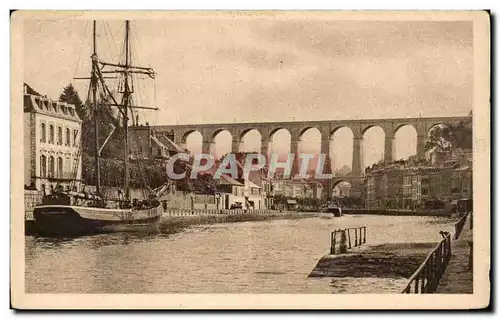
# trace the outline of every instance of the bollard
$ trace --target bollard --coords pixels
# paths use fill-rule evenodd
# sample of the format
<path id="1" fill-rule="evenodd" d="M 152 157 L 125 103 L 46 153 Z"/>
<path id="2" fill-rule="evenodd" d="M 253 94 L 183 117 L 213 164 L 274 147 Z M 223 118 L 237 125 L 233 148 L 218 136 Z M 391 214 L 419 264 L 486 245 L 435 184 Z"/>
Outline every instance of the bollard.
<path id="1" fill-rule="evenodd" d="M 357 247 L 358 245 L 358 228 L 354 228 L 355 232 L 355 242 L 354 246 Z"/>
<path id="2" fill-rule="evenodd" d="M 348 241 L 348 248 L 350 249 L 352 248 L 351 244 L 350 229 L 347 229 Z"/>
<path id="3" fill-rule="evenodd" d="M 347 251 L 347 240 L 346 231 L 344 230 L 339 230 L 340 236 L 339 250 L 339 254 L 346 253 Z"/>
<path id="4" fill-rule="evenodd" d="M 331 243 L 330 254 L 333 255 L 335 254 L 336 236 L 337 231 L 333 231 L 335 232 L 331 232 Z"/>

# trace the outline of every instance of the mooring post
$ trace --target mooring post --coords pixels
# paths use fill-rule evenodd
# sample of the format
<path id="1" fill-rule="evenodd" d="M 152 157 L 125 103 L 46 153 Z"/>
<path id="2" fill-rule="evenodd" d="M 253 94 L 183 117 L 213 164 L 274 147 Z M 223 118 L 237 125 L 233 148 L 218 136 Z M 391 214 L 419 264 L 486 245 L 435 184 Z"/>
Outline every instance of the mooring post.
<path id="1" fill-rule="evenodd" d="M 363 243 L 366 243 L 366 226 L 364 226 L 363 229 L 364 236 L 363 237 Z"/>
<path id="2" fill-rule="evenodd" d="M 355 247 L 358 246 L 358 228 L 354 228 L 355 232 Z"/>
<path id="3" fill-rule="evenodd" d="M 347 251 L 347 245 L 346 241 L 347 241 L 346 231 L 344 230 L 339 230 L 340 236 L 340 242 L 339 249 L 339 253 L 346 253 Z"/>
<path id="4" fill-rule="evenodd" d="M 348 227 L 347 231 L 348 241 L 348 248 L 351 249 L 351 241 L 350 234 L 350 230 Z"/>
<path id="5" fill-rule="evenodd" d="M 331 245 L 330 254 L 333 255 L 335 254 L 335 246 L 336 244 L 335 239 L 336 231 L 333 231 L 331 234 Z"/>
<path id="6" fill-rule="evenodd" d="M 362 229 L 360 226 L 359 231 L 359 246 L 363 245 L 362 244 Z"/>

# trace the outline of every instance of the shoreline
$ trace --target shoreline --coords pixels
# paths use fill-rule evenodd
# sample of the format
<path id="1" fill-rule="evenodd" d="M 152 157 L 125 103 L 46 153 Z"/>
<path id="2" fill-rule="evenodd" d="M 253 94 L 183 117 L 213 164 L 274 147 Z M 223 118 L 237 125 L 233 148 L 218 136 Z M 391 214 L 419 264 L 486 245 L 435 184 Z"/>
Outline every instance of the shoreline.
<path id="1" fill-rule="evenodd" d="M 262 213 L 229 214 L 200 215 L 182 216 L 163 216 L 160 222 L 159 227 L 161 231 L 176 231 L 190 226 L 226 223 L 233 223 L 253 221 L 279 220 L 282 219 L 299 219 L 317 217 L 321 216 L 321 213 L 313 212 L 268 212 L 263 213 Z"/>

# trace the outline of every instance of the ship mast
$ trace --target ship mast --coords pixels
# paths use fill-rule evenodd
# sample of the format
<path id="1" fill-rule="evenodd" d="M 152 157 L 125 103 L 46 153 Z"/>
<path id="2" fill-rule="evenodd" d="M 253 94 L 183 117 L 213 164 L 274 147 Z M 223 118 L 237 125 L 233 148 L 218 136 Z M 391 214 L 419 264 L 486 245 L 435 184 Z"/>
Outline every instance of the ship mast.
<path id="1" fill-rule="evenodd" d="M 131 103 L 133 90 L 133 82 L 131 76 L 134 74 L 143 74 L 148 76 L 153 79 L 156 75 L 153 69 L 149 67 L 131 66 L 130 41 L 130 21 L 126 19 L 125 26 L 125 59 L 124 64 L 118 63 L 110 63 L 99 60 L 96 50 L 96 21 L 93 21 L 93 53 L 91 57 L 92 61 L 91 82 L 90 89 L 92 93 L 92 102 L 94 109 L 95 143 L 95 158 L 96 184 L 96 189 L 99 196 L 101 196 L 100 173 L 100 154 L 109 140 L 114 131 L 114 128 L 99 148 L 99 136 L 98 132 L 99 124 L 97 95 L 98 87 L 100 84 L 104 93 L 111 98 L 110 105 L 117 107 L 123 119 L 124 139 L 124 188 L 126 199 L 130 200 L 129 178 L 129 163 L 128 130 L 129 108 L 132 113 L 133 108 L 142 109 L 158 110 L 158 107 L 133 106 Z M 123 90 L 119 92 L 123 97 L 119 104 L 106 84 L 104 79 L 116 77 L 106 77 L 105 74 L 109 74 L 122 76 L 123 82 Z M 89 79 L 88 77 L 74 79 Z"/>
<path id="2" fill-rule="evenodd" d="M 129 103 L 132 91 L 129 86 L 129 69 L 130 63 L 129 54 L 129 31 L 130 25 L 129 20 L 126 20 L 125 25 L 125 45 L 124 86 L 123 94 L 122 98 L 123 112 L 126 115 L 123 117 L 124 139 L 124 168 L 125 172 L 124 183 L 124 187 L 126 199 L 128 200 L 130 199 L 129 178 L 130 174 L 129 171 L 128 154 L 129 156 L 128 139 L 128 111 Z"/>
<path id="3" fill-rule="evenodd" d="M 94 19 L 93 24 L 93 43 L 92 66 L 91 80 L 92 94 L 92 101 L 94 109 L 94 118 L 95 140 L 94 139 L 95 147 L 95 161 L 96 183 L 96 191 L 99 196 L 101 195 L 100 182 L 100 171 L 99 148 L 99 122 L 98 115 L 97 96 L 98 74 L 99 68 L 97 55 L 96 50 L 96 22 Z"/>

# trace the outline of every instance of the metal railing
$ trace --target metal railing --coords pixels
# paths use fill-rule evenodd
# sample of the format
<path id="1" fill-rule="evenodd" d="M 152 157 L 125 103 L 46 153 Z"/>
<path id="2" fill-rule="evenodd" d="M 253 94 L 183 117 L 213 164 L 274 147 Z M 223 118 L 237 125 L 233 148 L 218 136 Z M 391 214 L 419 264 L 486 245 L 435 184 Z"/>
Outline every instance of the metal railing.
<path id="1" fill-rule="evenodd" d="M 338 229 L 331 232 L 331 241 L 330 254 L 334 255 L 337 251 L 336 252 L 336 247 L 337 243 L 345 245 L 345 249 L 351 249 L 352 247 L 356 247 L 366 243 L 366 226 L 361 226 L 359 227 L 350 228 L 342 229 Z M 344 234 L 345 243 L 342 243 L 342 237 Z M 339 249 L 341 254 L 343 252 L 342 249 Z"/>
<path id="2" fill-rule="evenodd" d="M 413 293 L 417 294 L 420 293 L 434 293 L 444 272 L 451 258 L 451 235 L 447 232 L 440 232 L 444 238 L 430 254 L 426 258 L 420 266 L 410 278 L 407 285 L 402 293 L 408 294 Z"/>
<path id="3" fill-rule="evenodd" d="M 458 239 L 459 238 L 464 226 L 470 213 L 465 213 L 455 225 L 455 232 L 454 239 Z M 470 224 L 472 225 L 472 223 Z M 471 227 L 472 230 L 472 226 Z"/>

